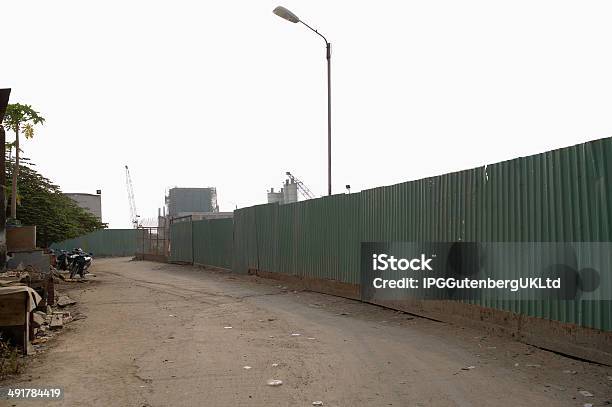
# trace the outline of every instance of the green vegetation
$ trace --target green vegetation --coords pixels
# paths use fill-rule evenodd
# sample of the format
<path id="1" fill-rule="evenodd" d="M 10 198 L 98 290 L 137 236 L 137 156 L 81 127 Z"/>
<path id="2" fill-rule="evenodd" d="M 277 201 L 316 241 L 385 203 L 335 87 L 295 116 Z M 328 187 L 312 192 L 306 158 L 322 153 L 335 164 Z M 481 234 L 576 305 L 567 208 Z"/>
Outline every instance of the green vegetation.
<path id="1" fill-rule="evenodd" d="M 27 140 L 33 138 L 34 134 L 34 125 L 43 124 L 45 119 L 29 105 L 16 103 L 7 105 L 6 113 L 4 119 L 3 124 L 6 129 L 11 130 L 15 133 L 15 141 L 13 144 L 15 148 L 15 162 L 12 177 L 11 204 L 10 218 L 17 219 L 17 208 L 18 184 L 20 165 L 20 133 L 22 131 Z"/>
<path id="2" fill-rule="evenodd" d="M 4 129 L 15 132 L 15 141 L 11 143 L 6 143 L 5 151 L 8 155 L 6 162 L 7 186 L 5 190 L 7 194 L 6 198 L 10 198 L 10 211 L 7 215 L 14 220 L 19 219 L 22 225 L 37 225 L 37 244 L 41 247 L 46 247 L 52 243 L 76 237 L 107 226 L 90 213 L 77 206 L 75 202 L 61 193 L 59 187 L 33 169 L 27 158 L 21 159 L 20 134 L 24 135 L 27 140 L 34 137 L 34 126 L 44 123 L 45 119 L 29 105 L 17 103 L 8 105 L 3 123 Z M 10 154 L 14 149 L 15 153 L 14 158 Z"/>
<path id="3" fill-rule="evenodd" d="M 107 227 L 98 218 L 76 205 L 73 200 L 62 194 L 59 187 L 33 169 L 31 164 L 25 159 L 26 163 L 19 166 L 18 180 L 19 184 L 18 207 L 18 217 L 23 225 L 37 225 L 37 243 L 39 247 L 46 247 L 52 243 L 80 236 L 102 228 Z M 7 180 L 12 179 L 12 168 L 14 168 L 14 161 L 7 160 Z M 6 190 L 11 190 L 8 184 Z"/>

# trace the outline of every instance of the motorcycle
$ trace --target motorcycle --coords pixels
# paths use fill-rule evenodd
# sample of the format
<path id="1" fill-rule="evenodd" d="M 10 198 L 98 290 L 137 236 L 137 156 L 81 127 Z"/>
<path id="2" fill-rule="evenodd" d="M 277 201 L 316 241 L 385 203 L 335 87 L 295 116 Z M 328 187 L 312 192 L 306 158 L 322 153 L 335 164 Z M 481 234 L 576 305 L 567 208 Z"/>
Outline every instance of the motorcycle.
<path id="1" fill-rule="evenodd" d="M 70 265 L 68 252 L 64 250 L 61 250 L 59 254 L 56 257 L 56 268 L 64 271 L 68 270 Z"/>
<path id="2" fill-rule="evenodd" d="M 74 250 L 68 257 L 69 259 L 70 278 L 72 279 L 78 274 L 83 279 L 86 271 L 90 266 L 92 262 L 93 257 L 93 253 L 87 253 L 79 248 Z"/>

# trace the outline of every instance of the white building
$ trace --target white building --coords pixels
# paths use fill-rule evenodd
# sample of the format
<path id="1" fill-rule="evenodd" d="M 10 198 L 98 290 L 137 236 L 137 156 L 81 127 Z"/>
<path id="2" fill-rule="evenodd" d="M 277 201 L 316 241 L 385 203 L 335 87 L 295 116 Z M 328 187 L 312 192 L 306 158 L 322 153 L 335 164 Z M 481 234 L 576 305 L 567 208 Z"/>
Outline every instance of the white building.
<path id="1" fill-rule="evenodd" d="M 99 219 L 102 220 L 101 199 L 101 193 L 94 194 L 84 193 L 64 193 L 64 195 L 70 198 L 80 207 L 91 213 Z"/>

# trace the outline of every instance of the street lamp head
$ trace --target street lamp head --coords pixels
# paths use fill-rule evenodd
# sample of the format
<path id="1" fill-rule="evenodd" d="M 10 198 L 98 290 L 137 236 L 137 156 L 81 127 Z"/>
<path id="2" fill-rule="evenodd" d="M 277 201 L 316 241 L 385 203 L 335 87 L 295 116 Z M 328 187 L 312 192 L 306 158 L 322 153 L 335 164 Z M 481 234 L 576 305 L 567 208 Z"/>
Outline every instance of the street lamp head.
<path id="1" fill-rule="evenodd" d="M 273 13 L 284 19 L 294 23 L 296 23 L 300 22 L 300 19 L 293 13 L 289 10 L 281 6 L 277 6 L 273 11 Z"/>

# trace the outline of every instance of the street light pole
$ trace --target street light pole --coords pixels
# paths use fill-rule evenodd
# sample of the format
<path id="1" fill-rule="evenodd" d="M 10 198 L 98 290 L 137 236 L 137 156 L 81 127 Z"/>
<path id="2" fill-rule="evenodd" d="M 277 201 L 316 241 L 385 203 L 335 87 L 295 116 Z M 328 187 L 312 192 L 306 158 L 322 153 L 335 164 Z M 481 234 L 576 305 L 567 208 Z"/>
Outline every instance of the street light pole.
<path id="1" fill-rule="evenodd" d="M 327 82 L 328 104 L 327 108 L 328 118 L 328 190 L 328 195 L 332 195 L 331 156 L 331 43 L 319 32 L 311 27 L 306 23 L 300 20 L 297 16 L 287 9 L 281 6 L 278 6 L 273 10 L 274 14 L 291 22 L 295 23 L 299 22 L 318 35 L 325 41 L 326 47 L 327 73 Z"/>
<path id="2" fill-rule="evenodd" d="M 331 44 L 326 41 L 327 72 L 328 101 L 328 195 L 332 195 L 332 190 L 331 167 L 331 65 Z"/>

